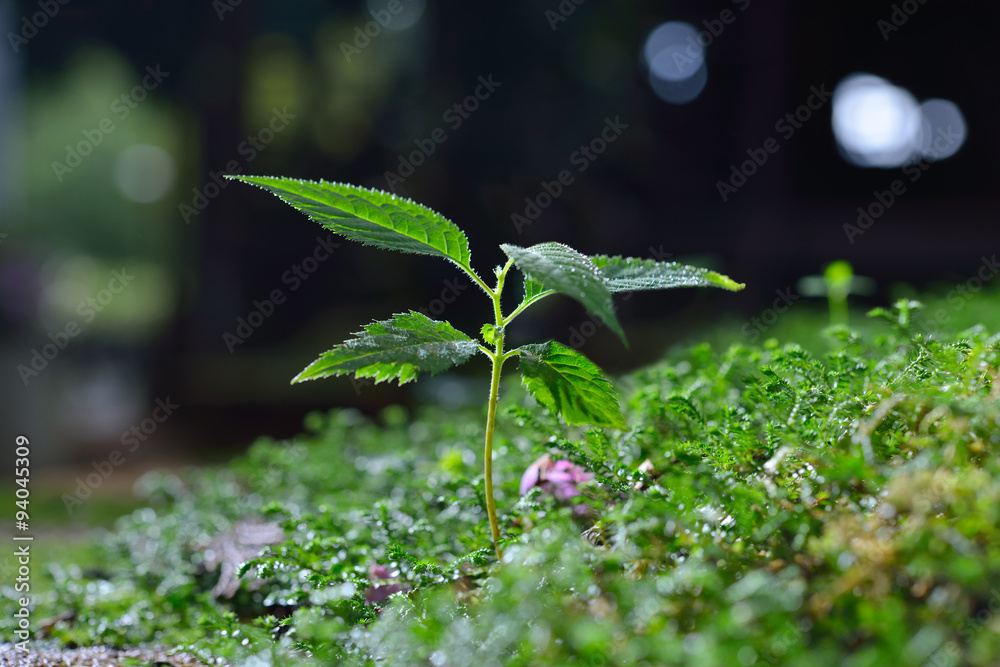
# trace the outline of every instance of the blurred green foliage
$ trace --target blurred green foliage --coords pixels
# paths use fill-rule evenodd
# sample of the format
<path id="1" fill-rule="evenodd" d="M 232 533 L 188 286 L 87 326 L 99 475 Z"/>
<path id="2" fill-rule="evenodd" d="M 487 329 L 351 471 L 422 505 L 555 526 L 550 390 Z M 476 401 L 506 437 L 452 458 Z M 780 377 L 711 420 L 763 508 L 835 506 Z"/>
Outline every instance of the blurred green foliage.
<path id="1" fill-rule="evenodd" d="M 81 50 L 64 72 L 36 82 L 28 89 L 26 102 L 32 113 L 27 118 L 25 180 L 31 222 L 14 220 L 19 236 L 37 240 L 58 250 L 71 250 L 114 261 L 135 255 L 150 260 L 168 261 L 177 258 L 182 230 L 172 196 L 143 204 L 123 196 L 116 183 L 133 167 L 121 162 L 125 150 L 136 145 L 154 145 L 182 162 L 191 156 L 182 115 L 154 92 L 161 84 L 142 70 L 131 67 L 120 54 L 107 48 L 93 47 Z M 176 171 L 165 174 L 147 174 L 147 179 L 175 183 Z M 163 80 L 169 82 L 174 73 L 167 73 Z M 142 87 L 144 76 L 149 87 Z"/>

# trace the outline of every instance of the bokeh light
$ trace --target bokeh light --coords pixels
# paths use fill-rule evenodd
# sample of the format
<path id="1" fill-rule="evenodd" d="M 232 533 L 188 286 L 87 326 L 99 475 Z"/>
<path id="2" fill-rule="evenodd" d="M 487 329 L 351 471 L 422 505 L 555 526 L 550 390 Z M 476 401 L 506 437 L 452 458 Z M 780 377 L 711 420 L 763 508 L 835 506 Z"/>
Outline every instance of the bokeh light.
<path id="1" fill-rule="evenodd" d="M 426 0 L 409 0 L 401 2 L 390 0 L 366 0 L 367 13 L 380 23 L 386 30 L 394 32 L 406 30 L 414 26 L 423 15 L 426 7 Z M 392 13 L 390 5 L 394 8 L 398 8 L 398 12 Z"/>
<path id="2" fill-rule="evenodd" d="M 649 83 L 653 91 L 660 99 L 673 104 L 685 104 L 697 98 L 707 83 L 707 65 L 705 61 L 705 48 L 695 27 L 688 23 L 677 21 L 672 21 L 660 25 L 649 34 L 643 46 L 643 61 L 648 70 Z"/>
<path id="3" fill-rule="evenodd" d="M 900 166 L 912 157 L 920 129 L 920 111 L 916 100 L 909 91 L 893 85 L 880 77 L 867 74 L 855 74 L 844 79 L 834 90 L 832 120 L 834 133 L 840 148 L 847 160 L 859 166 L 891 168 Z"/>
<path id="4" fill-rule="evenodd" d="M 128 147 L 117 156 L 114 165 L 114 182 L 121 194 L 130 200 L 141 203 L 150 203 L 163 198 L 171 189 L 175 181 L 176 169 L 174 158 L 162 148 L 152 145 L 139 144 Z"/>
<path id="5" fill-rule="evenodd" d="M 854 74 L 844 79 L 835 89 L 833 103 L 833 130 L 841 152 L 848 161 L 858 166 L 889 168 L 898 167 L 916 158 L 940 160 L 954 155 L 965 142 L 967 127 L 962 113 L 954 103 L 946 100 L 932 99 L 920 104 L 909 91 L 894 85 L 880 77 L 868 74 Z"/>
<path id="6" fill-rule="evenodd" d="M 176 286 L 166 265 L 136 257 L 124 257 L 111 261 L 81 253 L 71 254 L 58 253 L 52 256 L 40 268 L 41 297 L 37 305 L 37 318 L 47 332 L 64 331 L 69 323 L 77 323 L 83 337 L 112 335 L 117 340 L 142 339 L 154 334 L 174 311 L 178 298 Z"/>
<path id="7" fill-rule="evenodd" d="M 956 104 L 947 100 L 939 99 L 931 99 L 920 104 L 921 125 L 917 143 L 917 149 L 921 156 L 929 160 L 941 160 L 953 156 L 964 144 L 967 136 L 967 126 L 963 115 Z"/>

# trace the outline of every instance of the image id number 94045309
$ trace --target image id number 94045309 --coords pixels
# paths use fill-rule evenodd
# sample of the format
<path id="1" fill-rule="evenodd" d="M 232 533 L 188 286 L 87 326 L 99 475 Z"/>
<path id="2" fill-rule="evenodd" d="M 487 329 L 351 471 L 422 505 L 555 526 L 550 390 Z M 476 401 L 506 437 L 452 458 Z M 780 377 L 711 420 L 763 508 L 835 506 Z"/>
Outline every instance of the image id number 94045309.
<path id="1" fill-rule="evenodd" d="M 15 523 L 16 531 L 13 536 L 15 571 L 14 590 L 21 594 L 16 600 L 14 615 L 18 622 L 14 632 L 17 639 L 15 646 L 18 650 L 27 650 L 31 635 L 30 624 L 30 543 L 34 537 L 27 534 L 29 527 L 29 514 L 28 510 L 30 499 L 29 481 L 30 477 L 30 442 L 27 436 L 18 435 L 15 440 Z"/>

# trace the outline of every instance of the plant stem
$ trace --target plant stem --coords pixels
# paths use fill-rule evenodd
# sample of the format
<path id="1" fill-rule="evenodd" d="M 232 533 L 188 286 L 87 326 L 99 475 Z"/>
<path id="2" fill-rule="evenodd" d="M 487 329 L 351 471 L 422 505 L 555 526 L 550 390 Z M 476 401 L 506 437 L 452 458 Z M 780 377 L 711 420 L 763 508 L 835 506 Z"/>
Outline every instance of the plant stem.
<path id="1" fill-rule="evenodd" d="M 828 298 L 829 301 L 831 325 L 838 325 L 847 326 L 849 323 L 849 314 L 847 298 L 847 294 L 836 294 L 831 292 Z"/>
<path id="2" fill-rule="evenodd" d="M 484 281 L 471 268 L 461 267 L 473 280 L 477 284 L 492 298 L 497 297 L 494 293 Z"/>
<path id="3" fill-rule="evenodd" d="M 506 322 L 502 314 L 501 305 L 501 297 L 506 275 L 514 262 L 511 258 L 505 266 L 497 271 L 497 284 L 495 289 L 490 291 L 494 306 L 495 324 L 498 330 L 493 353 L 488 354 L 492 362 L 491 387 L 488 408 L 484 455 L 484 473 L 487 509 L 493 542 L 498 561 L 502 560 L 502 551 L 499 545 L 500 537 L 493 490 L 492 467 L 492 453 L 500 378 L 503 364 L 507 357 L 504 353 L 505 334 L 502 328 Z"/>
<path id="4" fill-rule="evenodd" d="M 555 293 L 553 290 L 547 290 L 522 303 L 518 307 L 502 320 L 502 325 L 506 325 L 524 310 L 531 305 L 545 297 Z"/>
<path id="5" fill-rule="evenodd" d="M 495 352 L 492 358 L 492 366 L 491 387 L 488 410 L 484 457 L 485 471 L 484 470 L 487 509 L 494 546 L 498 561 L 502 559 L 502 551 L 499 545 L 500 538 L 493 491 L 492 470 L 492 453 L 495 422 L 501 371 L 504 360 L 503 349 L 503 334 L 501 333 L 498 339 Z"/>
<path id="6" fill-rule="evenodd" d="M 527 307 L 536 301 L 555 292 L 551 290 L 545 290 L 520 304 L 515 310 L 505 317 L 502 313 L 501 297 L 507 273 L 515 262 L 511 257 L 504 266 L 496 268 L 497 285 L 491 290 L 474 271 L 467 267 L 462 267 L 491 298 L 493 302 L 496 332 L 494 351 L 479 345 L 479 350 L 488 356 L 492 363 L 491 386 L 488 408 L 484 454 L 484 473 L 487 510 L 494 548 L 498 561 L 502 560 L 503 553 L 500 547 L 500 535 L 493 490 L 492 463 L 493 443 L 501 373 L 503 365 L 507 358 L 521 354 L 519 349 L 504 352 L 505 335 L 504 328 Z"/>

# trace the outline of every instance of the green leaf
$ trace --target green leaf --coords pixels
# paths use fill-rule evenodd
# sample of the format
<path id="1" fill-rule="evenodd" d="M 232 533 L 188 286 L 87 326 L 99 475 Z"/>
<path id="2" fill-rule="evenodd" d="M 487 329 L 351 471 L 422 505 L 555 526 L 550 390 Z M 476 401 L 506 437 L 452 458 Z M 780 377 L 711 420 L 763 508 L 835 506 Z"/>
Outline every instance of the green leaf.
<path id="1" fill-rule="evenodd" d="M 586 308 L 600 319 L 625 342 L 625 337 L 616 316 L 613 301 L 605 280 L 596 266 L 588 257 L 565 245 L 553 242 L 547 242 L 527 248 L 507 244 L 500 246 L 523 273 L 544 287 L 567 295 L 581 302 Z M 526 292 L 532 286 L 526 285 Z"/>
<path id="2" fill-rule="evenodd" d="M 525 273 L 523 276 L 523 296 L 522 301 L 527 302 L 533 299 L 543 293 L 545 289 L 539 281 L 535 280 Z"/>
<path id="3" fill-rule="evenodd" d="M 395 314 L 391 320 L 378 321 L 365 326 L 364 330 L 353 334 L 358 337 L 348 340 L 323 354 L 293 379 L 293 383 L 325 377 L 353 373 L 359 378 L 370 377 L 379 382 L 398 378 L 400 385 L 416 379 L 419 371 L 436 373 L 466 361 L 480 349 L 476 342 L 446 322 L 432 320 L 421 313 L 411 311 L 405 314 Z"/>
<path id="4" fill-rule="evenodd" d="M 625 425 L 618 401 L 609 381 L 595 364 L 579 352 L 555 341 L 550 341 L 546 343 L 526 345 L 520 348 L 520 366 L 524 385 L 536 399 L 554 413 L 561 415 L 568 424 L 587 424 L 625 429 Z"/>
<path id="5" fill-rule="evenodd" d="M 671 262 L 663 262 L 650 259 L 613 257 L 601 255 L 589 257 L 605 279 L 608 290 L 613 293 L 632 291 L 665 289 L 681 287 L 716 287 L 732 291 L 742 290 L 746 285 L 733 281 L 728 277 L 707 269 Z"/>
<path id="6" fill-rule="evenodd" d="M 339 183 L 303 180 L 281 177 L 251 176 L 227 176 L 232 179 L 242 181 L 265 189 L 334 233 L 364 244 L 390 250 L 441 257 L 452 261 L 463 268 L 469 269 L 471 256 L 466 236 L 455 224 L 438 213 L 413 201 L 387 192 Z"/>
<path id="7" fill-rule="evenodd" d="M 491 324 L 484 324 L 481 329 L 482 340 L 487 344 L 494 346 L 496 345 L 502 332 L 502 330 Z"/>
<path id="8" fill-rule="evenodd" d="M 662 405 L 667 408 L 676 413 L 684 415 L 701 424 L 705 424 L 705 420 L 695 405 L 687 398 L 681 395 L 673 395 L 662 401 Z"/>

